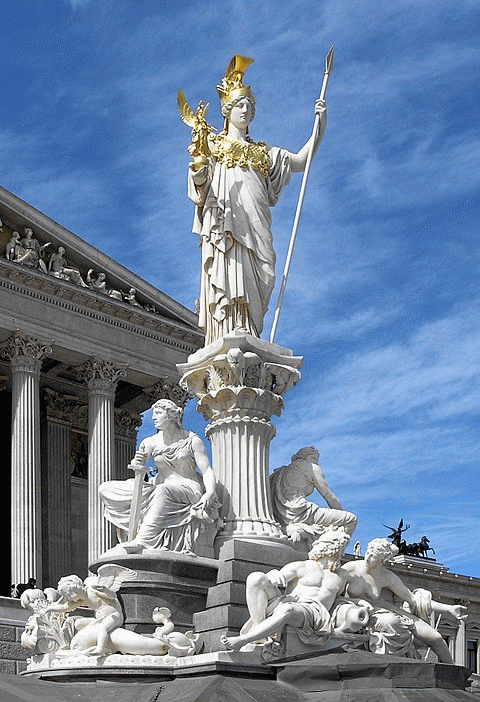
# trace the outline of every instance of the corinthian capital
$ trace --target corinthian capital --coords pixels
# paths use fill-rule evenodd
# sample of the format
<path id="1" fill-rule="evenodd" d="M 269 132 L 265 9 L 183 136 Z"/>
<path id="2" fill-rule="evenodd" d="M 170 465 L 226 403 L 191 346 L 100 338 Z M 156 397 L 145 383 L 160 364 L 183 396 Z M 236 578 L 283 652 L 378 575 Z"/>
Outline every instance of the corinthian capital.
<path id="1" fill-rule="evenodd" d="M 143 393 L 144 395 L 152 404 L 160 399 L 169 399 L 176 403 L 179 406 L 184 407 L 187 401 L 193 397 L 193 395 L 177 383 L 166 378 L 162 378 L 156 383 L 150 387 L 144 388 Z"/>
<path id="2" fill-rule="evenodd" d="M 48 343 L 44 343 L 30 336 L 25 336 L 15 331 L 6 341 L 1 351 L 1 356 L 11 361 L 12 371 L 26 371 L 40 373 L 41 364 L 44 357 L 52 352 L 52 347 Z"/>
<path id="3" fill-rule="evenodd" d="M 132 440 L 136 440 L 137 430 L 142 425 L 142 419 L 138 414 L 125 409 L 115 410 L 114 415 L 114 420 L 115 432 L 118 436 Z"/>
<path id="4" fill-rule="evenodd" d="M 119 379 L 126 376 L 125 366 L 116 365 L 109 361 L 94 358 L 87 361 L 79 370 L 77 374 L 77 378 L 85 382 L 90 392 L 96 393 L 109 394 L 114 392 Z"/>

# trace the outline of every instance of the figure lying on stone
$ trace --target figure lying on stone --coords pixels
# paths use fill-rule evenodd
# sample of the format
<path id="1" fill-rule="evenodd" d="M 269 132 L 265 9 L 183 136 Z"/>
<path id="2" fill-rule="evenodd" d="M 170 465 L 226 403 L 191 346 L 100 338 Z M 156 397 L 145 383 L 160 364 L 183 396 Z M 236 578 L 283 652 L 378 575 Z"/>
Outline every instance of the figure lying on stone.
<path id="1" fill-rule="evenodd" d="M 419 658 L 418 647 L 429 647 L 443 664 L 454 662 L 442 635 L 428 623 L 431 612 L 446 613 L 460 620 L 466 616 L 466 607 L 436 602 L 429 591 L 420 589 L 411 592 L 396 574 L 384 566 L 399 550 L 385 539 L 375 539 L 368 544 L 364 559 L 350 561 L 340 566 L 339 560 L 350 538 L 343 528 L 328 527 L 314 543 L 308 560 L 288 564 L 279 571 L 275 570 L 265 573 L 253 572 L 246 579 L 246 597 L 250 618 L 242 628 L 239 636 L 222 636 L 222 642 L 227 649 L 238 651 L 248 644 L 268 646 L 273 639 L 279 641 L 286 625 L 294 628 L 301 642 L 310 644 L 320 650 L 336 639 L 340 646 L 342 638 L 363 639 L 371 652 Z M 391 601 L 392 593 L 399 602 Z M 290 649 L 287 654 L 298 652 Z"/>
<path id="2" fill-rule="evenodd" d="M 238 650 L 250 643 L 267 643 L 267 637 L 279 639 L 286 625 L 294 627 L 299 638 L 304 643 L 321 646 L 332 636 L 339 638 L 348 632 L 355 633 L 369 620 L 365 606 L 351 605 L 347 612 L 344 607 L 342 618 L 334 624 L 330 611 L 338 594 L 344 586 L 345 580 L 339 575 L 340 559 L 350 538 L 344 528 L 329 527 L 314 543 L 307 560 L 289 563 L 280 570 L 272 570 L 267 573 L 255 572 L 248 576 L 246 582 L 246 598 L 250 618 L 242 628 L 239 636 L 222 636 L 222 642 L 229 650 Z"/>
<path id="3" fill-rule="evenodd" d="M 447 613 L 458 619 L 465 618 L 466 607 L 458 605 L 448 605 L 434 601 L 430 592 L 421 588 L 411 592 L 398 576 L 386 567 L 386 563 L 398 554 L 398 548 L 387 540 L 379 538 L 371 541 L 368 545 L 363 559 L 349 562 L 342 566 L 340 574 L 345 582 L 344 595 L 348 601 L 367 608 L 369 612 L 368 632 L 369 636 L 369 649 L 374 652 L 418 658 L 417 649 L 418 644 L 431 648 L 442 663 L 454 663 L 448 647 L 440 633 L 429 624 L 430 612 Z M 390 600 L 392 593 L 398 600 L 399 604 L 395 604 Z"/>

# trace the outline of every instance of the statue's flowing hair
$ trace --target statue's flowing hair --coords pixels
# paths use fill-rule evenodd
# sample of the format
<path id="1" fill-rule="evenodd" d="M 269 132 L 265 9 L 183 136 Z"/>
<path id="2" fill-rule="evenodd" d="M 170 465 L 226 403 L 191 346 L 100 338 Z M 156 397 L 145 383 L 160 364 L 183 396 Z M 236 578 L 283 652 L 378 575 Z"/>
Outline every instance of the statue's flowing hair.
<path id="1" fill-rule="evenodd" d="M 328 567 L 331 571 L 335 572 L 340 565 L 340 559 L 351 537 L 343 527 L 332 527 L 325 528 L 323 533 L 313 542 L 312 547 L 308 555 L 310 560 L 320 560 L 326 558 L 332 561 Z"/>
<path id="2" fill-rule="evenodd" d="M 383 562 L 387 561 L 391 559 L 397 555 L 399 551 L 398 547 L 386 539 L 384 538 L 376 538 L 368 543 L 367 548 L 365 553 L 369 552 L 373 553 L 381 558 Z"/>
<path id="3" fill-rule="evenodd" d="M 181 427 L 182 425 L 183 409 L 171 400 L 165 398 L 157 401 L 151 406 L 152 411 L 154 411 L 156 407 L 165 409 L 169 418 Z"/>

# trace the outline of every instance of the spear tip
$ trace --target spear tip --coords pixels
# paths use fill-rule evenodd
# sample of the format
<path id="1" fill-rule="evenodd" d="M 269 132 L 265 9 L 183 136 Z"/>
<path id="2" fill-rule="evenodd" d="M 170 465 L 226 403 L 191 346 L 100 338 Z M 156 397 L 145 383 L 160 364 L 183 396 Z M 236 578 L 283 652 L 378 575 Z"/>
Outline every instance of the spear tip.
<path id="1" fill-rule="evenodd" d="M 330 73 L 330 72 L 333 67 L 334 47 L 333 43 L 325 59 L 325 71 L 326 73 Z"/>

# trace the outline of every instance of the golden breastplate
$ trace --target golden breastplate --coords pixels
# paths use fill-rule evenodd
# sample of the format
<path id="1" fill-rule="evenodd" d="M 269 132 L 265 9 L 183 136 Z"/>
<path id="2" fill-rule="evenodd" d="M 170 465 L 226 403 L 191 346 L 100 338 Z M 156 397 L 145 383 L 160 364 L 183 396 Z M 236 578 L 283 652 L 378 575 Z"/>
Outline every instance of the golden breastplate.
<path id="1" fill-rule="evenodd" d="M 269 171 L 269 160 L 267 147 L 264 142 L 255 143 L 253 142 L 242 142 L 230 139 L 222 135 L 214 135 L 211 139 L 211 152 L 213 156 L 218 162 L 222 163 L 228 168 L 236 166 L 244 169 L 250 167 L 259 172 L 266 177 Z"/>

